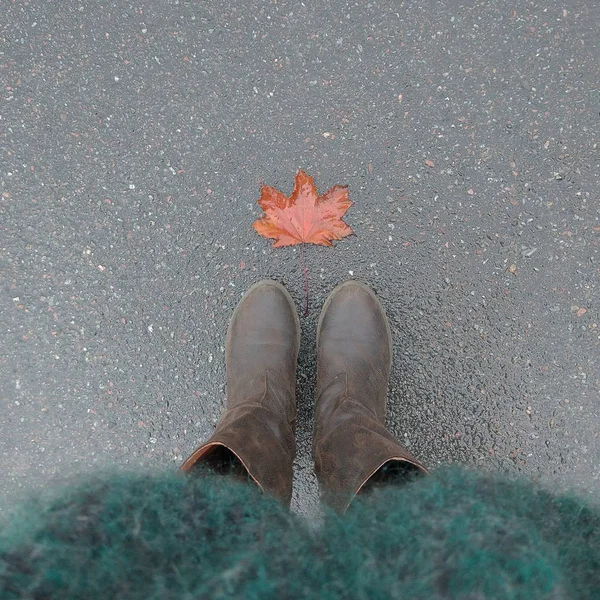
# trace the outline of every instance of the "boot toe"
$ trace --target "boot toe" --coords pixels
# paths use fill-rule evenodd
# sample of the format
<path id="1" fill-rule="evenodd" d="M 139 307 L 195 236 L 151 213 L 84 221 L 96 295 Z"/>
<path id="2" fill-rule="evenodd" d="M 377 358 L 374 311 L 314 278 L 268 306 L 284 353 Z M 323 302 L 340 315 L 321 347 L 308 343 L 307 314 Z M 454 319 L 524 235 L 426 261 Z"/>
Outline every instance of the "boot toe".
<path id="1" fill-rule="evenodd" d="M 268 280 L 263 280 L 252 286 L 246 293 L 240 302 L 232 318 L 228 332 L 227 346 L 230 346 L 237 332 L 243 329 L 244 341 L 249 344 L 283 346 L 290 346 L 294 349 L 299 346 L 300 328 L 298 315 L 292 298 L 285 288 L 276 281 Z"/>
<path id="2" fill-rule="evenodd" d="M 347 281 L 336 288 L 330 295 L 323 308 L 319 322 L 317 334 L 317 342 L 319 350 L 327 352 L 328 346 L 335 345 L 335 352 L 343 354 L 345 345 L 350 345 L 354 352 L 358 347 L 379 365 L 390 363 L 392 338 L 386 314 L 381 304 L 371 289 L 366 285 L 356 281 Z"/>
<path id="3" fill-rule="evenodd" d="M 264 392 L 268 379 L 279 388 L 285 391 L 284 396 L 288 393 L 293 394 L 295 389 L 295 373 L 300 341 L 300 328 L 299 321 L 293 300 L 282 285 L 274 281 L 266 280 L 256 284 L 249 289 L 241 300 L 232 317 L 227 335 L 226 350 L 228 401 L 230 407 L 237 403 L 240 399 Z"/>

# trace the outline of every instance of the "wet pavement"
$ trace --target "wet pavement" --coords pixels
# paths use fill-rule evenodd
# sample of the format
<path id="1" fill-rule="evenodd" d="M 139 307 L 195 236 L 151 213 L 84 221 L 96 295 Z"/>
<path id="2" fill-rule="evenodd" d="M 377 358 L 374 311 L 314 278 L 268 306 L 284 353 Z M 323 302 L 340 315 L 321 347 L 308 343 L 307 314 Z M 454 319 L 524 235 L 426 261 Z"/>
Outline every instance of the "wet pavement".
<path id="1" fill-rule="evenodd" d="M 558 488 L 593 496 L 600 490 L 600 153 L 599 148 L 600 6 L 594 1 L 494 2 L 363 2 L 194 2 L 143 0 L 136 2 L 8 2 L 0 32 L 1 90 L 0 137 L 0 490 L 9 504 L 26 491 L 74 474 L 104 468 L 174 468 L 213 430 L 225 398 L 224 342 L 228 320 L 241 294 L 253 283 L 268 276 L 285 284 L 301 308 L 305 297 L 299 248 L 272 249 L 250 226 L 261 213 L 256 201 L 263 181 L 289 194 L 298 168 L 312 175 L 321 193 L 336 184 L 348 184 L 353 205 L 344 218 L 357 234 L 330 248 L 306 247 L 310 284 L 310 312 L 301 319 L 303 336 L 298 373 L 298 457 L 293 508 L 312 515 L 318 502 L 310 455 L 315 377 L 315 334 L 320 305 L 338 283 L 352 277 L 372 285 L 384 304 L 394 331 L 394 366 L 390 389 L 390 428 L 430 468 L 449 462 L 522 474 Z"/>

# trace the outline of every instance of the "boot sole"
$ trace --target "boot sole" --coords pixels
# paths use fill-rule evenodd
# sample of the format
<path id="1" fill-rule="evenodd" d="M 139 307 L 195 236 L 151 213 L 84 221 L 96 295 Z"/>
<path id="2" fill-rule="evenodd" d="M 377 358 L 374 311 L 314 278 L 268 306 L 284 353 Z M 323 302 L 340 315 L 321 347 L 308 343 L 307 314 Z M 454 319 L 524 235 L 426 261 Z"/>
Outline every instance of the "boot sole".
<path id="1" fill-rule="evenodd" d="M 225 345 L 226 351 L 230 344 L 231 326 L 238 311 L 240 306 L 248 295 L 256 289 L 260 287 L 269 285 L 278 289 L 283 293 L 289 304 L 293 314 L 296 325 L 296 362 L 298 356 L 301 338 L 301 333 L 300 322 L 294 300 L 284 286 L 278 282 L 270 279 L 265 279 L 253 284 L 244 294 L 238 303 L 232 315 L 228 328 Z"/>
<path id="2" fill-rule="evenodd" d="M 316 336 L 317 340 L 317 353 L 318 349 L 320 336 L 321 326 L 327 310 L 337 294 L 340 291 L 347 287 L 357 287 L 368 293 L 372 297 L 384 316 L 389 345 L 389 351 L 390 359 L 388 367 L 391 369 L 393 349 L 393 341 L 391 329 L 385 309 L 371 288 L 362 282 L 354 280 L 349 280 L 337 286 L 328 296 L 322 308 L 318 323 Z"/>

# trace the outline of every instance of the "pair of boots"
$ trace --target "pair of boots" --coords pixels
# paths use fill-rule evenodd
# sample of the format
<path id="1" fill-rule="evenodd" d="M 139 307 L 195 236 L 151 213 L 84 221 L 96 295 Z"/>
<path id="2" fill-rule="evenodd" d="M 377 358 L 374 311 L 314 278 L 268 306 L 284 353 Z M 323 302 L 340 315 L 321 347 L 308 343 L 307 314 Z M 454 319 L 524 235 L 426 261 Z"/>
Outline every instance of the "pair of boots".
<path id="1" fill-rule="evenodd" d="M 348 281 L 335 289 L 324 304 L 317 330 L 318 355 L 316 421 L 313 449 L 316 472 L 323 495 L 324 502 L 343 514 L 355 496 L 377 484 L 400 480 L 414 473 L 427 471 L 385 428 L 386 401 L 392 354 L 391 331 L 383 308 L 372 291 L 360 282 Z M 295 373 L 300 341 L 300 324 L 293 300 L 282 285 L 268 280 L 253 285 L 238 304 L 230 323 L 226 342 L 227 408 L 210 439 L 196 450 L 182 465 L 181 470 L 187 472 L 207 467 L 218 472 L 253 480 L 262 490 L 289 505 L 292 493 L 292 470 L 295 453 Z"/>

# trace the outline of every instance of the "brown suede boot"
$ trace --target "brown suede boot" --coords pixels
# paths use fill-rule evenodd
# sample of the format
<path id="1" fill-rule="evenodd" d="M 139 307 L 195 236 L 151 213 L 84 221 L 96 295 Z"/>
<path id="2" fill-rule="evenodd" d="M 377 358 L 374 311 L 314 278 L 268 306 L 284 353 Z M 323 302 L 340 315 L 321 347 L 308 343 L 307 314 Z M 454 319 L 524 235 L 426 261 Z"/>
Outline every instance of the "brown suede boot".
<path id="1" fill-rule="evenodd" d="M 292 298 L 281 284 L 267 280 L 253 285 L 242 298 L 231 319 L 226 340 L 227 400 L 226 408 L 211 438 L 197 449 L 182 465 L 181 470 L 188 472 L 204 467 L 248 481 L 248 476 L 266 493 L 276 497 L 289 506 L 292 492 L 292 466 L 295 455 L 295 419 L 296 415 L 295 388 L 296 361 L 299 349 L 300 335 L 299 319 Z"/>
<path id="2" fill-rule="evenodd" d="M 427 473 L 426 469 L 404 448 L 394 438 L 385 428 L 386 402 L 392 355 L 392 342 L 391 331 L 383 308 L 374 294 L 365 284 L 349 280 L 337 287 L 325 302 L 317 329 L 317 391 L 316 426 L 313 447 L 316 472 L 323 494 L 323 501 L 343 514 L 356 494 L 366 491 L 375 485 L 404 480 L 414 473 Z"/>

